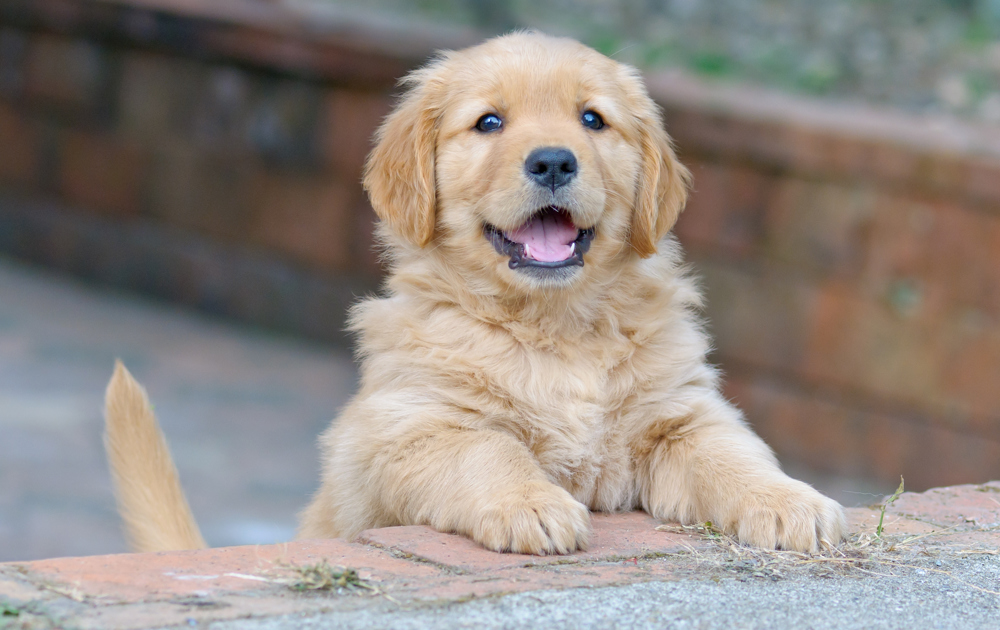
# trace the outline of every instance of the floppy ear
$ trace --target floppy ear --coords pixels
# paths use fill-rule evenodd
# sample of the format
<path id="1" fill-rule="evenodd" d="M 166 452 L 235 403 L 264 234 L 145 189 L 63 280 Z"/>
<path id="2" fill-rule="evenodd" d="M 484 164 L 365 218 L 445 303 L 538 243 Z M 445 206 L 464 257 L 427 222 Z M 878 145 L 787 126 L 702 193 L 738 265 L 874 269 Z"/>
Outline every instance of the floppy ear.
<path id="1" fill-rule="evenodd" d="M 412 86 L 397 107 L 386 119 L 376 134 L 376 145 L 366 160 L 363 183 L 377 216 L 396 234 L 421 248 L 430 242 L 434 231 L 436 198 L 435 173 L 435 151 L 438 108 L 435 96 L 441 88 L 440 80 L 435 80 L 434 72 L 438 63 L 410 74 L 401 82 Z"/>
<path id="2" fill-rule="evenodd" d="M 670 139 L 662 127 L 662 121 L 655 105 L 650 100 L 646 115 L 642 117 L 640 139 L 642 162 L 631 229 L 631 245 L 643 259 L 656 253 L 658 243 L 674 225 L 686 202 L 690 180 L 690 171 L 677 160 Z"/>

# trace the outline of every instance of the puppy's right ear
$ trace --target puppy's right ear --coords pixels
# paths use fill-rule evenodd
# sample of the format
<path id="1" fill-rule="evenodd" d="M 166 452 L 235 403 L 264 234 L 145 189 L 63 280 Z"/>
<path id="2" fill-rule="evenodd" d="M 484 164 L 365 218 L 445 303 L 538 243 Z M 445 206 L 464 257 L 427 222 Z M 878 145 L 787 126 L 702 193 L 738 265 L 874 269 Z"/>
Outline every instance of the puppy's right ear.
<path id="1" fill-rule="evenodd" d="M 436 205 L 435 150 L 440 100 L 438 96 L 443 88 L 441 73 L 441 61 L 407 75 L 403 83 L 411 86 L 396 109 L 388 116 L 376 134 L 376 145 L 366 161 L 363 183 L 376 214 L 397 235 L 419 247 L 427 245 L 433 237 Z"/>

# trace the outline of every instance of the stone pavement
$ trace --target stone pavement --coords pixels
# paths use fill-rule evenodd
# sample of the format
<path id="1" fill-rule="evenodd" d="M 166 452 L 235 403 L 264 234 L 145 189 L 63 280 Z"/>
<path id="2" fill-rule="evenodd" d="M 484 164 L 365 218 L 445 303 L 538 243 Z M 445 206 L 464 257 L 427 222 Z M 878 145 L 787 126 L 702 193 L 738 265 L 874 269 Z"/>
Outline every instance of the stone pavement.
<path id="1" fill-rule="evenodd" d="M 417 526 L 364 531 L 353 543 L 338 539 L 154 554 L 127 554 L 0 564 L 0 595 L 10 612 L 7 620 L 27 628 L 73 627 L 131 629 L 178 626 L 223 628 L 358 627 L 428 628 L 447 627 L 707 627 L 721 623 L 743 627 L 803 626 L 874 627 L 997 627 L 1000 608 L 1000 482 L 902 495 L 885 516 L 887 528 L 880 540 L 872 536 L 881 514 L 876 509 L 850 508 L 852 539 L 835 551 L 817 555 L 751 550 L 705 530 L 660 524 L 643 513 L 592 516 L 593 534 L 590 550 L 569 556 L 540 557 L 489 552 L 464 538 Z M 357 570 L 358 583 L 324 590 L 302 590 L 310 574 L 306 567 L 322 562 Z"/>
<path id="2" fill-rule="evenodd" d="M 200 315 L 170 305 L 95 288 L 0 258 L 0 561 L 125 552 L 101 442 L 103 393 L 116 357 L 120 357 L 149 391 L 171 446 L 193 509 L 209 543 L 214 546 L 278 542 L 292 538 L 296 512 L 305 505 L 319 477 L 315 439 L 355 388 L 356 372 L 347 348 L 280 336 Z"/>

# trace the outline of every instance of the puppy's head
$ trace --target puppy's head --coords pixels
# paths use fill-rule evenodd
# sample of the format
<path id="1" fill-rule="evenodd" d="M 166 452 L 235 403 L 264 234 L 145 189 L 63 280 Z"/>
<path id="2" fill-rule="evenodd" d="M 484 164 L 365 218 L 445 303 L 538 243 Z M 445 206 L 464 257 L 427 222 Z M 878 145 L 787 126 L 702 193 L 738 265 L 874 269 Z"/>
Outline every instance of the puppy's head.
<path id="1" fill-rule="evenodd" d="M 686 200 L 688 172 L 676 159 L 656 105 L 651 101 L 637 72 L 573 41 L 528 32 L 499 37 L 471 49 L 448 53 L 404 80 L 410 89 L 378 132 L 376 146 L 369 158 L 364 181 L 373 206 L 384 226 L 383 233 L 396 253 L 432 257 L 480 283 L 505 290 L 562 287 L 607 275 L 634 258 L 651 256 L 678 216 Z"/>

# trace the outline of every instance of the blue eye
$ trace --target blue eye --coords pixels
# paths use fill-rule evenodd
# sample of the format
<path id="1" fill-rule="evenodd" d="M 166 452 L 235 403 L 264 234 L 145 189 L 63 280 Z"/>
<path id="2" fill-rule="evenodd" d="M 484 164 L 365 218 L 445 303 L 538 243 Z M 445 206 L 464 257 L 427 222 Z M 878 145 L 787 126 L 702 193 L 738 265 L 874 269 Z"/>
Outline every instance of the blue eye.
<path id="1" fill-rule="evenodd" d="M 594 130 L 598 130 L 604 127 L 605 124 L 601 116 L 597 113 L 591 110 L 587 110 L 582 114 L 581 119 L 582 124 L 586 127 Z"/>
<path id="2" fill-rule="evenodd" d="M 492 132 L 501 128 L 503 123 L 500 117 L 495 114 L 486 114 L 480 118 L 476 124 L 476 129 L 482 132 Z"/>

